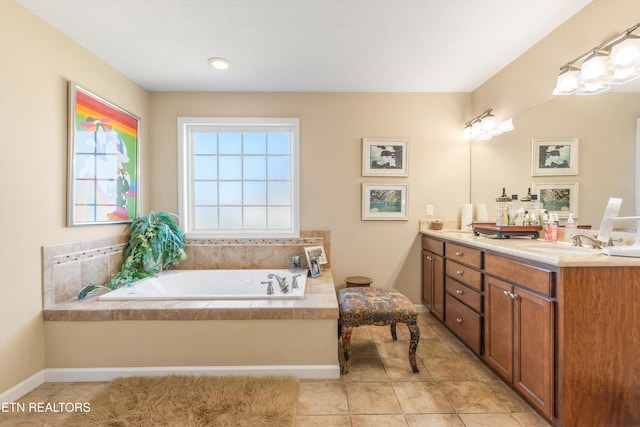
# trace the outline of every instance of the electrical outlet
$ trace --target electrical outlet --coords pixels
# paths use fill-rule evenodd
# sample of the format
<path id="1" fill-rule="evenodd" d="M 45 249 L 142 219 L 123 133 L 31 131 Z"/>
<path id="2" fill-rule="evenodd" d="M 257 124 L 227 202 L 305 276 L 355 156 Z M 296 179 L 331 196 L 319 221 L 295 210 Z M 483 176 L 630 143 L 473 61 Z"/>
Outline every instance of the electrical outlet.
<path id="1" fill-rule="evenodd" d="M 429 216 L 433 216 L 433 205 L 429 204 L 426 207 L 426 215 Z"/>

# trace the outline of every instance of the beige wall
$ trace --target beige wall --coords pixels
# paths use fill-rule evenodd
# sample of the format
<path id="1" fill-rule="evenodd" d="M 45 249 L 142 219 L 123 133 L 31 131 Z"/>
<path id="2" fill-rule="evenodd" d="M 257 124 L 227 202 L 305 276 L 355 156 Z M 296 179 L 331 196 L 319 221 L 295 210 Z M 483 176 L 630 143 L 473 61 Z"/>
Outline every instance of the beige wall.
<path id="1" fill-rule="evenodd" d="M 420 303 L 420 250 L 417 236 L 418 220 L 424 217 L 427 202 L 434 204 L 436 217 L 457 218 L 460 206 L 469 199 L 469 145 L 459 139 L 460 127 L 468 110 L 469 94 L 251 93 L 151 93 L 150 98 L 150 112 L 153 125 L 150 131 L 151 189 L 151 209 L 177 211 L 176 117 L 180 116 L 299 117 L 301 133 L 301 226 L 303 230 L 322 229 L 331 230 L 331 263 L 335 284 L 340 285 L 345 276 L 362 275 L 373 277 L 375 286 L 394 287 L 403 292 L 415 303 Z M 390 138 L 407 136 L 410 140 L 409 178 L 362 177 L 362 137 Z M 409 221 L 361 221 L 361 186 L 362 182 L 409 183 Z"/>
<path id="2" fill-rule="evenodd" d="M 45 244 L 80 240 L 122 234 L 124 227 L 120 225 L 66 228 L 67 81 L 71 79 L 142 118 L 142 157 L 146 152 L 148 96 L 145 91 L 29 12 L 11 0 L 0 0 L 0 192 L 3 200 L 0 221 L 3 227 L 0 248 L 0 391 L 4 391 L 43 369 L 45 365 L 41 278 L 41 246 Z M 148 204 L 143 181 L 143 207 Z"/>
<path id="3" fill-rule="evenodd" d="M 516 130 L 487 142 L 472 142 L 472 202 L 492 204 L 502 187 L 507 187 L 508 194 L 525 192 L 532 181 L 550 183 L 579 182 L 579 223 L 598 226 L 608 198 L 614 196 L 624 198 L 622 215 L 633 215 L 635 204 L 635 133 L 636 119 L 640 117 L 640 94 L 607 93 L 594 96 L 574 96 L 558 97 L 552 95 L 559 67 L 637 23 L 640 15 L 640 0 L 595 0 L 572 18 L 472 93 L 472 110 L 475 115 L 489 108 L 494 108 L 497 118 L 513 117 Z M 575 176 L 531 178 L 531 138 L 573 138 L 579 138 L 579 174 Z"/>

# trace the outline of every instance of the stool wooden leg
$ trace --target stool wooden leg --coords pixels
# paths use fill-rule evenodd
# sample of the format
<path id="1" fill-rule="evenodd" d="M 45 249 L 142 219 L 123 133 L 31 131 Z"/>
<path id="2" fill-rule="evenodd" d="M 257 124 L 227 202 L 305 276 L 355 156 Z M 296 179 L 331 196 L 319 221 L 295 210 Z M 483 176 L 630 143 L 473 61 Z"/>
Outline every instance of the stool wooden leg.
<path id="1" fill-rule="evenodd" d="M 419 328 L 417 324 L 408 324 L 409 331 L 411 336 L 410 340 L 409 353 L 409 361 L 412 369 L 414 373 L 420 373 L 416 363 L 416 353 L 418 342 L 419 342 L 420 334 Z"/>
<path id="2" fill-rule="evenodd" d="M 391 335 L 393 340 L 397 340 L 397 329 L 396 331 L 397 322 L 395 321 L 391 321 L 390 323 L 390 327 Z"/>
<path id="3" fill-rule="evenodd" d="M 351 336 L 353 326 L 348 324 L 342 323 L 342 340 L 344 359 L 344 363 L 342 369 L 342 374 L 347 374 L 350 368 L 351 350 L 350 346 Z"/>

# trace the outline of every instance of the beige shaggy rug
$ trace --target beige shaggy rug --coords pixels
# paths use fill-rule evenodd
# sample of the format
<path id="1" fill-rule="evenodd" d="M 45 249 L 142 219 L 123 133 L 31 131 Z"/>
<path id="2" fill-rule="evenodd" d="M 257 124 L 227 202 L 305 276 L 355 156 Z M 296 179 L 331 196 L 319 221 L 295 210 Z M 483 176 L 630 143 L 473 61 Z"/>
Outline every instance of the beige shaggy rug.
<path id="1" fill-rule="evenodd" d="M 76 413 L 64 422 L 64 426 L 107 426 L 111 427 L 146 426 L 227 426 L 231 427 L 244 426 L 273 426 L 277 427 L 290 426 L 294 424 L 299 391 L 299 381 L 293 377 L 197 376 L 174 376 L 159 377 L 124 377 L 115 379 L 94 397 L 90 401 L 90 412 Z"/>

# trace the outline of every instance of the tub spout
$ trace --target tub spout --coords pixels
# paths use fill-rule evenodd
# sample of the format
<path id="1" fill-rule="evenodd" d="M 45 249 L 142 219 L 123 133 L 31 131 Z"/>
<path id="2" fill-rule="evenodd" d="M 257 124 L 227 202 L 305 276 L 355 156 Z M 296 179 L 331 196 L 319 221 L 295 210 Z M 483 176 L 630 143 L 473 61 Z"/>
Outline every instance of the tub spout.
<path id="1" fill-rule="evenodd" d="M 282 293 L 286 293 L 289 291 L 289 287 L 286 281 L 286 277 L 281 277 L 276 274 L 272 273 L 270 273 L 267 277 L 270 279 L 276 279 L 277 282 L 282 292 Z"/>

